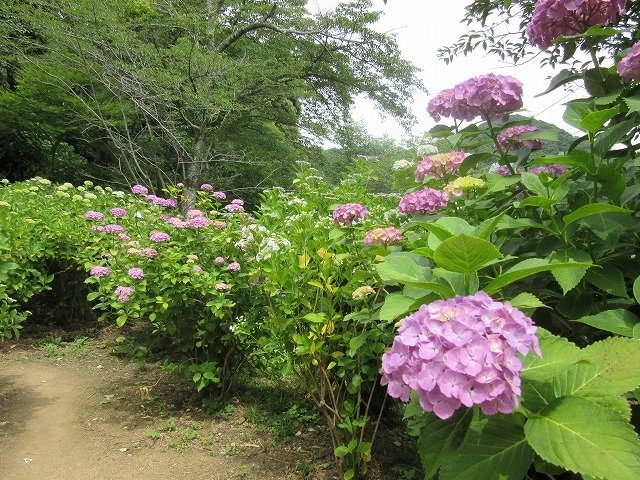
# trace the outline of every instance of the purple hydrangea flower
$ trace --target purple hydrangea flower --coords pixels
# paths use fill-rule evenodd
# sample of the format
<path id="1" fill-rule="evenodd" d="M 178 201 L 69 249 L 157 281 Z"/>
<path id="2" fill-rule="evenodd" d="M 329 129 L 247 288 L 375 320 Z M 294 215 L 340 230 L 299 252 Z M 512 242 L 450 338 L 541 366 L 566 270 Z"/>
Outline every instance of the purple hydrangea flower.
<path id="1" fill-rule="evenodd" d="M 110 214 L 114 217 L 118 218 L 122 218 L 126 217 L 127 213 L 125 209 L 117 207 L 110 209 Z"/>
<path id="2" fill-rule="evenodd" d="M 175 208 L 177 205 L 177 199 L 175 199 L 171 198 L 167 199 L 153 195 L 147 195 L 147 199 L 156 205 L 169 208 Z"/>
<path id="3" fill-rule="evenodd" d="M 207 183 L 203 183 L 200 187 L 201 190 L 203 191 L 207 191 L 207 192 L 215 190 L 214 189 L 214 188 L 211 184 Z"/>
<path id="4" fill-rule="evenodd" d="M 118 301 L 123 303 L 128 301 L 129 300 L 129 296 L 134 292 L 133 288 L 126 286 L 119 286 L 115 289 L 114 293 L 119 296 L 118 297 Z"/>
<path id="5" fill-rule="evenodd" d="M 236 272 L 240 270 L 241 268 L 240 264 L 237 262 L 232 262 L 227 266 L 227 270 L 234 272 Z"/>
<path id="6" fill-rule="evenodd" d="M 429 188 L 426 188 L 421 190 L 404 195 L 400 201 L 399 206 L 399 210 L 403 213 L 409 214 L 432 213 L 445 207 L 448 202 L 448 195 L 446 192 Z"/>
<path id="7" fill-rule="evenodd" d="M 87 220 L 103 221 L 105 217 L 104 216 L 101 212 L 93 211 L 88 211 L 84 213 L 84 218 Z"/>
<path id="8" fill-rule="evenodd" d="M 347 203 L 338 206 L 332 213 L 333 222 L 337 225 L 352 225 L 366 218 L 368 214 L 368 210 L 360 203 Z"/>
<path id="9" fill-rule="evenodd" d="M 105 227 L 100 225 L 96 225 L 98 226 L 94 226 L 90 229 L 92 229 L 92 231 L 101 231 L 99 232 L 105 231 Z"/>
<path id="10" fill-rule="evenodd" d="M 231 202 L 231 204 L 242 205 L 244 205 L 244 201 L 241 199 L 233 199 Z"/>
<path id="11" fill-rule="evenodd" d="M 109 224 L 104 226 L 104 230 L 103 231 L 111 233 L 124 233 L 124 229 L 121 225 L 115 224 Z"/>
<path id="12" fill-rule="evenodd" d="M 90 269 L 90 274 L 91 276 L 100 277 L 108 276 L 111 272 L 111 268 L 104 266 L 95 266 Z"/>
<path id="13" fill-rule="evenodd" d="M 187 226 L 193 228 L 204 228 L 209 226 L 210 225 L 210 221 L 206 218 L 203 216 L 199 216 L 201 217 L 196 217 L 192 218 L 187 222 Z"/>
<path id="14" fill-rule="evenodd" d="M 215 228 L 222 229 L 226 228 L 227 225 L 226 222 L 218 220 L 213 221 L 213 225 Z"/>
<path id="15" fill-rule="evenodd" d="M 235 203 L 230 203 L 223 208 L 229 212 L 244 212 L 244 208 L 242 205 Z"/>
<path id="16" fill-rule="evenodd" d="M 228 284 L 221 282 L 215 284 L 214 288 L 219 291 L 226 291 L 230 288 Z"/>
<path id="17" fill-rule="evenodd" d="M 418 311 L 404 319 L 391 348 L 382 357 L 382 385 L 388 385 L 388 394 L 407 402 L 412 390 L 418 394 L 421 407 L 442 419 L 450 418 L 458 408 L 479 405 L 483 413 L 490 415 L 498 413 L 511 413 L 517 408 L 520 391 L 520 373 L 523 366 L 517 354 L 526 355 L 530 350 L 541 356 L 534 322 L 508 303 L 496 302 L 483 291 L 473 295 L 438 301 L 420 307 Z"/>
<path id="18" fill-rule="evenodd" d="M 519 137 L 527 133 L 539 132 L 539 128 L 531 125 L 519 125 L 517 126 L 511 127 L 504 130 L 498 135 L 498 142 L 500 146 L 506 150 L 516 150 L 520 148 L 525 147 L 532 149 L 541 149 L 545 142 L 543 140 L 535 139 L 520 139 Z"/>
<path id="19" fill-rule="evenodd" d="M 144 256 L 152 259 L 157 257 L 158 253 L 156 249 L 152 248 L 142 248 L 139 253 Z"/>
<path id="20" fill-rule="evenodd" d="M 193 218 L 200 217 L 204 217 L 205 215 L 205 213 L 200 210 L 196 209 L 189 209 L 186 214 L 187 218 L 191 219 Z"/>
<path id="21" fill-rule="evenodd" d="M 144 274 L 143 269 L 137 267 L 133 267 L 128 270 L 128 274 L 130 278 L 134 279 L 139 280 L 144 278 Z"/>
<path id="22" fill-rule="evenodd" d="M 535 174 L 545 173 L 552 176 L 560 176 L 566 173 L 567 169 L 563 166 L 559 164 L 552 164 L 548 165 L 539 166 L 535 167 L 530 170 L 530 173 Z"/>
<path id="23" fill-rule="evenodd" d="M 214 263 L 217 265 L 224 265 L 225 261 L 225 259 L 223 257 L 219 256 L 215 258 Z"/>
<path id="24" fill-rule="evenodd" d="M 148 190 L 145 186 L 137 184 L 135 186 L 134 184 L 131 188 L 132 193 L 137 194 L 141 194 L 146 195 L 148 194 Z"/>
<path id="25" fill-rule="evenodd" d="M 368 245 L 375 244 L 379 244 L 386 245 L 401 242 L 403 237 L 402 232 L 395 227 L 391 226 L 384 228 L 376 228 L 368 231 L 364 238 L 363 243 Z"/>
<path id="26" fill-rule="evenodd" d="M 131 240 L 131 237 L 124 233 L 118 233 L 117 235 L 119 239 L 123 241 L 127 241 Z"/>
<path id="27" fill-rule="evenodd" d="M 454 152 L 439 153 L 423 157 L 416 167 L 415 175 L 416 181 L 421 182 L 423 181 L 426 175 L 442 178 L 444 175 L 456 172 L 460 167 L 466 155 L 466 153 L 462 151 L 452 151 Z"/>
<path id="28" fill-rule="evenodd" d="M 632 47 L 630 52 L 617 64 L 617 71 L 623 80 L 627 81 L 636 80 L 640 80 L 640 42 L 636 42 Z"/>
<path id="29" fill-rule="evenodd" d="M 186 228 L 187 226 L 187 222 L 177 217 L 167 216 L 169 217 L 164 217 L 162 218 L 164 222 L 169 224 L 177 228 Z"/>
<path id="30" fill-rule="evenodd" d="M 224 200 L 226 199 L 226 195 L 224 192 L 220 191 L 215 191 L 213 194 L 214 198 L 218 200 Z"/>
<path id="31" fill-rule="evenodd" d="M 552 44 L 554 39 L 560 36 L 569 36 L 584 33 L 590 26 L 611 24 L 615 22 L 620 14 L 624 13 L 626 6 L 626 0 L 538 0 L 535 6 L 532 18 L 526 32 L 530 42 L 543 50 L 547 50 Z"/>
<path id="32" fill-rule="evenodd" d="M 166 242 L 170 240 L 171 239 L 170 235 L 164 232 L 154 230 L 150 232 L 149 236 L 150 240 L 157 243 Z"/>

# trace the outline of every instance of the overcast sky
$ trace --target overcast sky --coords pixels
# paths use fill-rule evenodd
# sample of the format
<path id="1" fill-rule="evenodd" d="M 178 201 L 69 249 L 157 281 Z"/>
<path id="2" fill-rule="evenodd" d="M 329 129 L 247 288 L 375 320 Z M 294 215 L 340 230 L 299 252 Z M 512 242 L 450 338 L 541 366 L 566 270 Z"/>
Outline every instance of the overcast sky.
<path id="1" fill-rule="evenodd" d="M 515 76 L 524 84 L 524 113 L 571 130 L 561 119 L 564 109 L 562 103 L 579 95 L 567 96 L 567 92 L 562 88 L 542 97 L 533 97 L 545 90 L 551 77 L 557 73 L 550 69 L 542 69 L 537 61 L 514 67 L 510 64 L 501 62 L 497 57 L 485 55 L 483 50 L 466 57 L 458 57 L 448 65 L 438 59 L 436 54 L 439 47 L 450 45 L 466 31 L 466 25 L 461 23 L 465 6 L 472 0 L 451 0 L 443 1 L 423 0 L 419 1 L 401 0 L 388 0 L 387 5 L 381 0 L 374 0 L 375 8 L 386 12 L 376 28 L 381 31 L 394 33 L 403 56 L 422 70 L 419 74 L 429 93 L 416 95 L 414 99 L 414 113 L 419 122 L 412 133 L 421 134 L 436 124 L 427 114 L 426 109 L 429 99 L 440 91 L 474 76 L 491 73 Z M 404 136 L 404 130 L 391 119 L 383 121 L 369 101 L 359 100 L 353 113 L 354 119 L 364 121 L 371 133 L 377 136 L 387 135 L 397 138 Z M 327 9 L 340 2 L 334 0 L 309 0 L 309 8 Z"/>

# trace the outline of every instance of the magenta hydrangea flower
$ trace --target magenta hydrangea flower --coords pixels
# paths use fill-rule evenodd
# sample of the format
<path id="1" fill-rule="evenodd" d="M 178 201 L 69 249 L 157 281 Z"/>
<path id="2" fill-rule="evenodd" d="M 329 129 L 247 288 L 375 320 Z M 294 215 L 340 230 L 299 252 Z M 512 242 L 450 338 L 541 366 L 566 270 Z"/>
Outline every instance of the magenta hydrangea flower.
<path id="1" fill-rule="evenodd" d="M 84 213 L 84 217 L 86 220 L 99 221 L 103 221 L 105 217 L 104 216 L 101 212 L 93 211 L 88 211 Z"/>
<path id="2" fill-rule="evenodd" d="M 99 232 L 105 231 L 105 227 L 100 225 L 96 225 L 91 228 L 92 231 L 101 231 Z"/>
<path id="3" fill-rule="evenodd" d="M 218 200 L 224 200 L 226 199 L 226 195 L 224 192 L 220 191 L 216 191 L 213 193 L 213 197 Z"/>
<path id="4" fill-rule="evenodd" d="M 547 50 L 552 44 L 554 39 L 560 36 L 569 36 L 584 33 L 590 26 L 599 25 L 606 25 L 615 23 L 619 15 L 625 12 L 626 0 L 538 0 L 535 6 L 532 18 L 526 32 L 530 42 L 543 50 Z"/>
<path id="5" fill-rule="evenodd" d="M 378 244 L 387 245 L 401 242 L 403 237 L 402 232 L 395 227 L 392 226 L 384 228 L 376 228 L 368 231 L 362 242 L 368 245 L 374 244 Z"/>
<path id="6" fill-rule="evenodd" d="M 530 173 L 535 174 L 545 173 L 552 176 L 560 176 L 566 173 L 567 169 L 563 166 L 559 164 L 552 164 L 548 165 L 538 166 L 530 170 Z"/>
<path id="7" fill-rule="evenodd" d="M 423 181 L 426 175 L 442 178 L 444 175 L 456 172 L 460 167 L 466 155 L 466 153 L 462 151 L 452 151 L 454 152 L 438 153 L 424 157 L 418 164 L 416 168 L 415 175 L 416 181 L 421 182 Z"/>
<path id="8" fill-rule="evenodd" d="M 170 216 L 168 217 L 164 217 L 163 220 L 174 227 L 179 228 L 186 228 L 188 223 L 178 217 L 174 217 Z"/>
<path id="9" fill-rule="evenodd" d="M 424 189 L 404 195 L 400 201 L 399 206 L 399 210 L 403 213 L 409 214 L 432 213 L 445 207 L 448 202 L 448 195 L 446 192 L 429 188 L 424 188 Z"/>
<path id="10" fill-rule="evenodd" d="M 200 187 L 201 190 L 203 191 L 207 191 L 207 192 L 215 190 L 214 189 L 214 188 L 211 184 L 207 183 L 203 183 Z"/>
<path id="11" fill-rule="evenodd" d="M 617 71 L 623 80 L 627 81 L 636 80 L 640 80 L 640 42 L 636 42 L 632 47 L 630 52 L 617 64 Z"/>
<path id="12" fill-rule="evenodd" d="M 133 293 L 134 289 L 130 287 L 126 286 L 119 286 L 115 289 L 114 293 L 119 296 L 118 297 L 118 301 L 123 303 L 128 301 L 129 300 L 129 296 Z"/>
<path id="13" fill-rule="evenodd" d="M 118 218 L 122 218 L 126 217 L 127 213 L 125 209 L 117 207 L 110 209 L 110 214 L 114 217 Z"/>
<path id="14" fill-rule="evenodd" d="M 225 259 L 223 257 L 219 256 L 214 259 L 214 263 L 217 265 L 224 265 L 225 261 Z"/>
<path id="15" fill-rule="evenodd" d="M 133 279 L 139 280 L 144 278 L 144 274 L 143 269 L 137 267 L 133 267 L 128 270 L 128 276 Z"/>
<path id="16" fill-rule="evenodd" d="M 494 173 L 503 176 L 512 176 L 513 174 L 512 172 L 507 165 L 501 165 L 497 167 L 490 170 Z M 522 167 L 517 167 L 519 168 L 515 169 L 515 174 L 519 174 L 525 171 Z"/>
<path id="17" fill-rule="evenodd" d="M 167 199 L 153 195 L 147 195 L 147 199 L 156 205 L 169 208 L 173 208 L 177 207 L 177 199 L 175 199 L 171 198 Z"/>
<path id="18" fill-rule="evenodd" d="M 124 229 L 121 225 L 115 224 L 109 224 L 104 226 L 104 230 L 103 231 L 111 233 L 124 233 Z"/>
<path id="19" fill-rule="evenodd" d="M 231 202 L 231 204 L 242 205 L 244 205 L 244 201 L 241 199 L 233 199 Z"/>
<path id="20" fill-rule="evenodd" d="M 486 120 L 497 119 L 506 121 L 510 113 L 523 107 L 522 95 L 523 95 L 522 83 L 513 77 L 493 74 L 487 74 L 471 78 L 449 89 L 439 93 L 429 104 L 427 110 L 431 117 L 438 121 L 444 116 L 459 120 L 470 121 L 478 117 Z"/>
<path id="21" fill-rule="evenodd" d="M 124 233 L 118 233 L 117 235 L 119 239 L 123 241 L 127 241 L 131 240 L 131 237 Z"/>
<path id="22" fill-rule="evenodd" d="M 90 275 L 92 276 L 99 277 L 103 277 L 107 276 L 111 273 L 111 269 L 109 267 L 103 266 L 95 266 L 90 269 Z"/>
<path id="23" fill-rule="evenodd" d="M 193 218 L 200 217 L 204 217 L 205 215 L 205 213 L 200 210 L 196 209 L 189 209 L 186 214 L 187 218 L 191 219 Z"/>
<path id="24" fill-rule="evenodd" d="M 203 216 L 199 216 L 201 217 L 196 217 L 192 218 L 187 222 L 187 226 L 193 228 L 204 228 L 209 226 L 210 225 L 210 221 L 206 218 Z"/>
<path id="25" fill-rule="evenodd" d="M 215 284 L 214 288 L 219 291 L 226 291 L 230 288 L 228 284 L 221 282 Z"/>
<path id="26" fill-rule="evenodd" d="M 133 185 L 131 188 L 132 193 L 136 194 L 140 194 L 147 195 L 148 193 L 148 188 L 142 185 L 136 184 L 137 185 Z"/>
<path id="27" fill-rule="evenodd" d="M 352 225 L 366 218 L 368 214 L 368 210 L 360 203 L 347 203 L 337 206 L 332 214 L 333 222 L 337 225 Z"/>
<path id="28" fill-rule="evenodd" d="M 157 257 L 158 253 L 156 249 L 152 248 L 142 248 L 139 253 L 144 256 L 152 259 Z"/>
<path id="29" fill-rule="evenodd" d="M 497 302 L 482 291 L 473 295 L 437 301 L 421 306 L 418 311 L 404 319 L 390 350 L 382 355 L 382 385 L 388 385 L 388 394 L 407 402 L 412 391 L 417 392 L 421 407 L 442 419 L 450 418 L 458 408 L 479 405 L 483 413 L 490 415 L 498 413 L 511 413 L 518 407 L 520 391 L 520 375 L 523 365 L 517 354 L 524 355 L 532 351 L 541 356 L 535 326 L 529 317 L 509 304 Z"/>
<path id="30" fill-rule="evenodd" d="M 170 235 L 164 232 L 154 230 L 150 232 L 149 237 L 150 240 L 157 243 L 166 242 L 170 240 L 171 239 Z"/>
<path id="31" fill-rule="evenodd" d="M 240 270 L 241 268 L 240 264 L 237 262 L 232 262 L 227 266 L 227 270 L 234 272 L 236 272 Z"/>
<path id="32" fill-rule="evenodd" d="M 545 142 L 543 140 L 535 139 L 520 139 L 521 136 L 528 133 L 538 132 L 539 128 L 532 125 L 516 125 L 518 126 L 511 127 L 504 130 L 499 134 L 497 139 L 500 146 L 506 150 L 518 150 L 519 148 L 526 147 L 532 149 L 541 149 Z"/>
<path id="33" fill-rule="evenodd" d="M 244 212 L 244 207 L 240 204 L 234 203 L 230 203 L 223 208 L 229 212 Z"/>

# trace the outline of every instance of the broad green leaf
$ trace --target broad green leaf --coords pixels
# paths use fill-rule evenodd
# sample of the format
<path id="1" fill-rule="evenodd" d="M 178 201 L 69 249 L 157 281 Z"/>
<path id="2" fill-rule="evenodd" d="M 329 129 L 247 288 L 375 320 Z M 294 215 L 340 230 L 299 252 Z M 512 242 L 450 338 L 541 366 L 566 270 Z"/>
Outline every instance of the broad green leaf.
<path id="1" fill-rule="evenodd" d="M 526 292 L 522 292 L 509 301 L 513 306 L 517 308 L 537 308 L 545 305 L 534 295 Z"/>
<path id="2" fill-rule="evenodd" d="M 591 268 L 586 274 L 585 278 L 587 282 L 612 295 L 625 298 L 629 298 L 627 292 L 626 286 L 622 272 L 614 267 L 608 265 L 604 265 L 603 268 Z"/>
<path id="3" fill-rule="evenodd" d="M 459 175 L 464 175 L 471 169 L 477 165 L 478 163 L 483 162 L 491 157 L 493 153 L 482 152 L 484 153 L 477 153 L 471 154 L 466 157 L 465 158 L 460 166 L 459 171 Z"/>
<path id="4" fill-rule="evenodd" d="M 616 106 L 611 108 L 591 112 L 579 121 L 578 127 L 587 132 L 594 133 L 601 129 L 608 121 L 618 114 L 620 107 Z"/>
<path id="5" fill-rule="evenodd" d="M 614 205 L 601 203 L 594 203 L 583 206 L 577 209 L 573 212 L 563 217 L 563 221 L 567 226 L 572 223 L 589 216 L 606 213 L 628 213 L 629 210 Z"/>
<path id="6" fill-rule="evenodd" d="M 567 102 L 565 111 L 563 115 L 563 120 L 570 125 L 581 130 L 580 123 L 591 111 L 589 107 L 589 101 L 581 100 L 575 100 L 573 101 Z"/>
<path id="7" fill-rule="evenodd" d="M 524 260 L 515 265 L 502 274 L 491 281 L 483 289 L 486 293 L 490 294 L 495 292 L 507 285 L 531 275 L 545 271 L 550 271 L 558 269 L 580 267 L 588 267 L 592 265 L 589 263 L 576 263 L 572 262 L 566 263 L 551 263 L 547 259 L 533 258 Z"/>
<path id="8" fill-rule="evenodd" d="M 440 217 L 435 223 L 443 227 L 455 235 L 464 234 L 471 234 L 474 229 L 467 221 L 462 218 L 458 217 Z"/>
<path id="9" fill-rule="evenodd" d="M 636 124 L 634 120 L 628 120 L 612 126 L 597 135 L 594 146 L 594 151 L 598 156 L 602 157 L 617 143 L 625 137 Z"/>
<path id="10" fill-rule="evenodd" d="M 469 292 L 467 292 L 467 286 L 465 283 L 465 274 L 450 271 L 442 268 L 435 267 L 433 270 L 434 277 L 441 279 L 449 285 L 450 285 L 453 292 L 457 295 L 465 295 L 468 293 L 475 293 L 479 288 L 479 279 L 477 273 L 473 273 L 468 276 L 468 286 Z"/>
<path id="11" fill-rule="evenodd" d="M 430 232 L 430 233 L 434 235 L 441 241 L 445 240 L 455 235 L 451 231 L 446 228 L 435 222 L 419 222 L 419 225 Z"/>
<path id="12" fill-rule="evenodd" d="M 628 337 L 634 337 L 634 328 L 640 321 L 640 319 L 630 311 L 621 309 L 602 311 L 595 315 L 586 316 L 573 321 L 586 324 L 599 329 Z"/>
<path id="13" fill-rule="evenodd" d="M 577 473 L 603 478 L 621 480 L 637 480 L 640 476 L 640 443 L 632 427 L 623 416 L 588 399 L 576 397 L 563 397 L 556 400 L 537 415 L 529 419 L 524 426 L 526 438 L 537 454 L 545 460 Z"/>
<path id="14" fill-rule="evenodd" d="M 453 296 L 454 293 L 449 286 L 437 281 L 433 281 L 431 271 L 428 267 L 418 264 L 415 259 L 404 255 L 389 255 L 384 262 L 374 265 L 382 280 L 395 282 L 401 284 L 414 286 L 435 292 L 444 297 Z"/>
<path id="15" fill-rule="evenodd" d="M 406 290 L 402 292 L 394 292 L 387 295 L 381 309 L 380 307 L 379 319 L 383 321 L 391 321 L 416 309 L 421 303 L 428 303 L 438 298 L 433 298 L 434 294 L 424 290 L 424 295 L 415 297 L 417 296 L 407 295 Z"/>
<path id="16" fill-rule="evenodd" d="M 518 140 L 533 140 L 537 139 L 539 140 L 554 141 L 558 141 L 558 136 L 557 132 L 550 130 L 541 130 L 533 132 L 525 133 L 518 136 Z"/>
<path id="17" fill-rule="evenodd" d="M 547 209 L 554 205 L 555 205 L 559 202 L 557 200 L 539 196 L 530 196 L 517 203 L 516 207 L 519 208 L 530 206 Z"/>
<path id="18" fill-rule="evenodd" d="M 424 480 L 428 480 L 434 477 L 446 457 L 452 453 L 461 443 L 467 431 L 473 415 L 473 410 L 465 408 L 456 412 L 450 419 L 442 420 L 431 413 L 423 412 L 424 418 L 418 442 L 417 451 L 422 463 L 425 473 Z"/>
<path id="19" fill-rule="evenodd" d="M 539 345 L 543 356 L 539 357 L 532 353 L 528 354 L 523 360 L 523 368 L 521 375 L 523 379 L 538 381 L 547 381 L 551 378 L 559 374 L 568 370 L 583 358 L 583 354 L 580 348 L 563 337 L 557 336 L 539 327 L 536 333 L 539 339 Z"/>
<path id="20" fill-rule="evenodd" d="M 576 267 L 557 270 L 553 270 L 552 274 L 562 289 L 564 296 L 578 284 L 584 276 L 587 271 L 588 267 Z M 553 260 L 562 263 L 574 262 L 589 263 L 591 262 L 591 258 L 589 254 L 585 252 L 573 249 L 566 250 L 561 250 L 555 253 Z"/>
<path id="21" fill-rule="evenodd" d="M 637 96 L 628 97 L 624 98 L 624 101 L 629 109 L 628 114 L 634 113 L 636 112 L 640 112 L 640 96 L 636 95 Z"/>
<path id="22" fill-rule="evenodd" d="M 521 392 L 522 390 L 521 397 L 522 407 L 532 413 L 537 413 L 544 409 L 556 399 L 553 388 L 553 386 L 550 382 L 526 380 L 522 383 Z"/>
<path id="23" fill-rule="evenodd" d="M 589 171 L 591 159 L 589 152 L 578 150 L 573 150 L 565 156 L 550 156 L 538 157 L 530 162 L 531 166 L 541 165 L 556 164 L 566 165 L 572 167 L 576 167 L 585 171 Z"/>
<path id="24" fill-rule="evenodd" d="M 536 195 L 544 198 L 548 198 L 548 192 L 546 188 L 538 176 L 527 172 L 521 173 L 521 179 L 526 188 L 532 192 Z"/>
<path id="25" fill-rule="evenodd" d="M 637 277 L 633 284 L 633 294 L 636 301 L 636 302 L 640 303 L 640 276 L 638 277 Z"/>
<path id="26" fill-rule="evenodd" d="M 575 81 L 581 78 L 581 73 L 576 73 L 568 69 L 562 69 L 556 76 L 552 78 L 547 89 L 543 92 L 534 96 L 537 97 L 542 96 L 554 90 L 567 83 Z"/>
<path id="27" fill-rule="evenodd" d="M 496 231 L 497 226 L 501 221 L 504 216 L 504 212 L 492 218 L 490 218 L 481 223 L 473 232 L 473 236 L 486 240 L 490 239 L 492 233 Z"/>
<path id="28" fill-rule="evenodd" d="M 482 239 L 464 234 L 461 234 L 443 241 L 434 252 L 434 261 L 442 268 L 455 272 L 463 273 L 468 275 L 476 271 L 502 256 L 498 249 L 491 243 Z"/>
<path id="29" fill-rule="evenodd" d="M 573 366 L 568 370 L 554 378 L 554 388 L 557 396 L 570 395 L 576 395 L 590 397 L 621 395 L 634 389 L 640 385 L 640 340 L 618 337 L 612 337 L 595 343 L 582 350 L 583 361 Z"/>
<path id="30" fill-rule="evenodd" d="M 460 447 L 454 453 L 447 456 L 442 466 L 439 480 L 522 480 L 533 460 L 534 453 L 525 438 L 522 426 L 503 418 L 491 417 L 480 430 L 470 430 Z"/>

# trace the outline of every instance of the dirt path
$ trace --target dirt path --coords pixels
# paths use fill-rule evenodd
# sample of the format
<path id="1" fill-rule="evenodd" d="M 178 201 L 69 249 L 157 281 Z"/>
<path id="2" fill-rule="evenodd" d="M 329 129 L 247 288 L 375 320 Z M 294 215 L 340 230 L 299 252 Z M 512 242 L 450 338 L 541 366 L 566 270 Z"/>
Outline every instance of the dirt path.
<path id="1" fill-rule="evenodd" d="M 200 430 L 189 428 L 190 416 L 176 418 L 178 434 L 182 425 L 186 425 L 182 432 L 192 432 L 180 443 L 169 446 L 169 432 L 155 431 L 150 435 L 150 427 L 157 428 L 159 419 L 143 415 L 139 407 L 142 401 L 137 392 L 150 392 L 132 365 L 125 366 L 115 359 L 99 354 L 83 359 L 45 359 L 29 351 L 0 353 L 0 479 L 7 480 L 132 480 L 140 479 L 169 480 L 219 480 L 244 479 L 279 480 L 304 478 L 295 470 L 301 461 L 308 463 L 320 455 L 311 448 L 275 445 L 249 425 L 235 419 L 198 423 Z M 328 472 L 308 474 L 305 478 L 332 478 Z"/>

